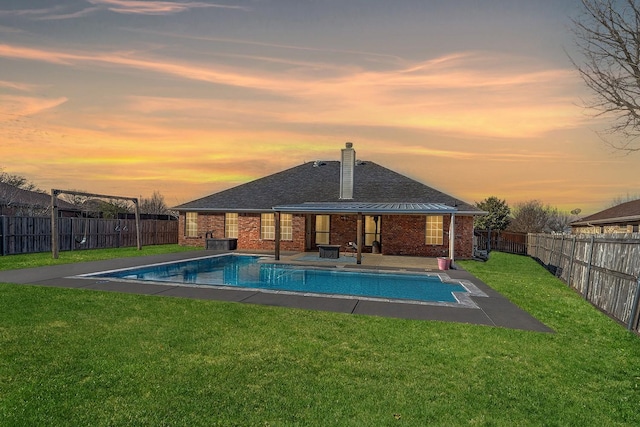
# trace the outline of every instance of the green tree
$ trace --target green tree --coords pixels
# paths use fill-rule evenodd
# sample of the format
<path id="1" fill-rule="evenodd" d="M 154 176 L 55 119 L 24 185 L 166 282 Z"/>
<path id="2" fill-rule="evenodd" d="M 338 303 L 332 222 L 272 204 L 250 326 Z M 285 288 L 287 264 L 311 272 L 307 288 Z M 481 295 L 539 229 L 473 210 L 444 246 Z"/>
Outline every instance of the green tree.
<path id="1" fill-rule="evenodd" d="M 505 230 L 509 224 L 510 220 L 510 209 L 505 200 L 501 200 L 493 195 L 480 202 L 476 202 L 475 205 L 480 209 L 489 213 L 487 215 L 477 216 L 474 221 L 474 227 L 477 229 Z"/>

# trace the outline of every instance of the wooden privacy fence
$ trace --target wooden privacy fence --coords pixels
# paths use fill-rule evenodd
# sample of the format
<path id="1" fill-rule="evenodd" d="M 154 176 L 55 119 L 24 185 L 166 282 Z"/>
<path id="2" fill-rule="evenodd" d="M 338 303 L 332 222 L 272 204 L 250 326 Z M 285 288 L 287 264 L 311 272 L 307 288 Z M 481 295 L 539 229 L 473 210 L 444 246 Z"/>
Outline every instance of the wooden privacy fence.
<path id="1" fill-rule="evenodd" d="M 553 273 L 595 306 L 627 326 L 629 330 L 639 333 L 640 295 L 640 234 L 577 235 L 528 234 L 528 254 L 537 260 Z"/>
<path id="2" fill-rule="evenodd" d="M 129 247 L 137 245 L 135 223 L 135 219 L 116 219 L 64 217 L 59 219 L 58 232 L 59 250 L 63 251 L 108 248 Z M 0 255 L 8 255 L 51 251 L 51 217 L 20 217 L 0 216 Z M 146 219 L 140 221 L 142 245 L 178 244 L 178 220 L 156 220 Z"/>
<path id="3" fill-rule="evenodd" d="M 477 245 L 478 249 L 489 252 L 492 250 L 522 255 L 527 255 L 527 233 L 522 233 L 493 230 L 475 230 L 477 241 Z"/>

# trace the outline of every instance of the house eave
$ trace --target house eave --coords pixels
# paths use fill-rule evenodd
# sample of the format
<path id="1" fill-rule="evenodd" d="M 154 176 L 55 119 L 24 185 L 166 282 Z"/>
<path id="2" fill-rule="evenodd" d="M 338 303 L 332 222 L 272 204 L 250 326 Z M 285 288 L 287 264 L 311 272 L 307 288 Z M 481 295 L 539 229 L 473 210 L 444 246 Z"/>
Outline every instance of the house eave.
<path id="1" fill-rule="evenodd" d="M 388 214 L 454 214 L 458 213 L 458 208 L 438 203 L 379 203 L 357 202 L 328 202 L 326 203 L 306 203 L 291 205 L 284 205 L 272 207 L 274 211 L 288 213 L 323 213 L 346 214 L 375 214 L 379 215 Z"/>
<path id="2" fill-rule="evenodd" d="M 640 221 L 640 215 L 632 215 L 634 216 L 629 216 L 613 218 L 609 218 L 594 220 L 582 220 L 574 222 L 570 224 L 571 227 L 582 226 L 588 226 L 608 224 L 614 224 L 625 223 L 629 222 Z"/>

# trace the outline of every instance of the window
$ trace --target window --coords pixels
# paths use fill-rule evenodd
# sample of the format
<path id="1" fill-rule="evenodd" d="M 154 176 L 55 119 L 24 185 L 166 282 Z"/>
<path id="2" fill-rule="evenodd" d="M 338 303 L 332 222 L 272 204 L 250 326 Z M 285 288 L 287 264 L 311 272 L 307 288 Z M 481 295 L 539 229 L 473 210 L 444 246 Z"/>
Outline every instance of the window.
<path id="1" fill-rule="evenodd" d="M 426 216 L 426 245 L 443 245 L 443 216 Z"/>
<path id="2" fill-rule="evenodd" d="M 238 213 L 225 213 L 225 238 L 238 238 Z"/>
<path id="3" fill-rule="evenodd" d="M 261 229 L 260 238 L 263 240 L 275 240 L 275 214 L 271 213 L 262 213 L 261 216 Z"/>
<path id="4" fill-rule="evenodd" d="M 365 230 L 365 246 L 372 246 L 374 240 L 380 242 L 380 216 L 364 216 L 365 224 L 364 222 Z"/>
<path id="5" fill-rule="evenodd" d="M 185 237 L 198 237 L 198 227 L 197 223 L 198 217 L 198 212 L 186 212 L 185 233 Z"/>
<path id="6" fill-rule="evenodd" d="M 315 244 L 329 244 L 330 222 L 330 215 L 316 215 L 316 223 Z"/>
<path id="7" fill-rule="evenodd" d="M 275 214 L 271 213 L 263 213 L 261 216 L 261 240 L 275 240 Z M 293 219 L 292 214 L 280 214 L 280 240 L 293 240 L 292 234 L 293 230 Z"/>
<path id="8" fill-rule="evenodd" d="M 286 214 L 284 213 L 280 215 L 280 236 L 281 240 L 292 241 L 293 239 L 292 232 L 293 234 L 293 218 L 292 214 Z"/>

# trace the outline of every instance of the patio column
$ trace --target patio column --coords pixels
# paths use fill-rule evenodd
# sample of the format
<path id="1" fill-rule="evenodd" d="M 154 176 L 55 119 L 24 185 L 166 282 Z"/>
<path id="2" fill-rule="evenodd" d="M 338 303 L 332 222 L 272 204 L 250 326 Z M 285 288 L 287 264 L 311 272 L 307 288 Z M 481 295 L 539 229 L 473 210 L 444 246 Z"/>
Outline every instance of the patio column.
<path id="1" fill-rule="evenodd" d="M 363 217 L 362 213 L 358 213 L 357 218 L 357 235 L 356 239 L 357 251 L 357 256 L 356 260 L 357 264 L 361 264 L 362 260 L 362 239 L 363 221 Z"/>
<path id="2" fill-rule="evenodd" d="M 452 212 L 450 220 L 449 233 L 449 257 L 451 260 L 452 265 L 454 260 L 455 254 L 455 214 L 453 213 Z"/>
<path id="3" fill-rule="evenodd" d="M 274 213 L 275 223 L 275 260 L 280 260 L 280 213 L 281 212 L 277 211 Z"/>

